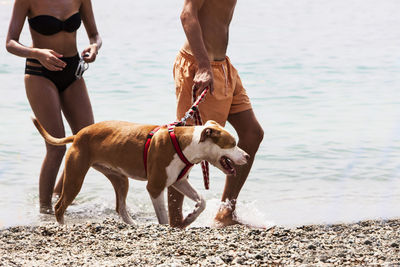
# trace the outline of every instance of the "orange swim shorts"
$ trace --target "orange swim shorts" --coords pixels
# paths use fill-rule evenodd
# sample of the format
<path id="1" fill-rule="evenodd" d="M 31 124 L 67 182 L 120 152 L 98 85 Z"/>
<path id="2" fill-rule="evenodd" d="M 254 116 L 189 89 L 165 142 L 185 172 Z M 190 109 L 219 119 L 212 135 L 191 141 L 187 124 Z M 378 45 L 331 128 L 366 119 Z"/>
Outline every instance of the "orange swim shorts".
<path id="1" fill-rule="evenodd" d="M 252 109 L 251 104 L 237 71 L 231 63 L 228 57 L 222 61 L 217 61 L 211 62 L 214 78 L 214 88 L 213 95 L 207 93 L 204 101 L 199 104 L 201 118 L 204 124 L 208 120 L 215 120 L 224 127 L 229 115 Z M 194 56 L 182 50 L 181 50 L 176 58 L 173 71 L 176 88 L 177 106 L 177 119 L 180 120 L 185 114 L 191 106 L 193 98 L 192 93 L 193 79 L 197 69 L 197 65 Z M 194 125 L 193 121 L 190 118 L 187 122 L 188 125 Z"/>

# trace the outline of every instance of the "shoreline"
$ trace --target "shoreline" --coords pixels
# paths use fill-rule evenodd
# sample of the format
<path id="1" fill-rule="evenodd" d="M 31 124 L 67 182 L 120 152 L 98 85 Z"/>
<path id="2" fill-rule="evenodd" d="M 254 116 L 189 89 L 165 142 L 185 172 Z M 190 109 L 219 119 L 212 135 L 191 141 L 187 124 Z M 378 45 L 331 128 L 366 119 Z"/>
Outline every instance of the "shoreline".
<path id="1" fill-rule="evenodd" d="M 39 226 L 23 226 L 11 227 L 0 230 L 0 266 L 109 266 L 176 266 L 189 265 L 202 266 L 253 265 L 277 266 L 298 265 L 303 266 L 316 265 L 321 266 L 344 265 L 400 265 L 400 219 L 362 221 L 350 224 L 310 225 L 290 228 L 276 226 L 266 230 L 249 228 L 242 226 L 232 226 L 220 229 L 207 227 L 195 227 L 182 230 L 163 225 L 153 224 L 127 225 L 113 217 L 99 222 L 79 223 L 61 226 L 55 223 L 45 223 Z"/>

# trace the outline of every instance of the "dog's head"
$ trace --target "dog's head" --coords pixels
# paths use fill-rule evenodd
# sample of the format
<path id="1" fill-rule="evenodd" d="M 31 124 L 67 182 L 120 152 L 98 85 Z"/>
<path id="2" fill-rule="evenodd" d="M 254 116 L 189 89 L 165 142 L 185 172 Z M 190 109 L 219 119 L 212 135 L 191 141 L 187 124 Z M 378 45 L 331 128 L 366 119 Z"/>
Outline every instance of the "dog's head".
<path id="1" fill-rule="evenodd" d="M 221 170 L 228 175 L 236 175 L 235 165 L 241 165 L 246 164 L 250 157 L 247 153 L 238 147 L 234 136 L 225 129 L 215 121 L 210 120 L 202 127 L 204 127 L 201 132 L 199 143 L 202 143 L 206 153 L 207 153 L 206 160 Z"/>

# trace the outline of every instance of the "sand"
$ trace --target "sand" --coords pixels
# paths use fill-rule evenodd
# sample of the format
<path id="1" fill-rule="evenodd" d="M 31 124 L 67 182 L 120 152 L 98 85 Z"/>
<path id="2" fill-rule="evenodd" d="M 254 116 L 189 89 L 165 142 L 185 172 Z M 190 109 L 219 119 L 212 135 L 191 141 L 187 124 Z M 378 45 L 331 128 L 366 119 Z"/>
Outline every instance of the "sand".
<path id="1" fill-rule="evenodd" d="M 99 222 L 81 223 L 61 226 L 55 223 L 44 223 L 39 226 L 22 226 L 7 228 L 0 231 L 0 266 L 189 266 L 306 266 L 363 265 L 400 266 L 400 219 L 380 221 L 364 221 L 352 224 L 312 225 L 293 228 L 275 227 L 263 230 L 239 226 L 233 226 L 220 229 L 206 227 L 190 228 L 182 230 L 156 224 L 128 225 L 112 218 Z"/>

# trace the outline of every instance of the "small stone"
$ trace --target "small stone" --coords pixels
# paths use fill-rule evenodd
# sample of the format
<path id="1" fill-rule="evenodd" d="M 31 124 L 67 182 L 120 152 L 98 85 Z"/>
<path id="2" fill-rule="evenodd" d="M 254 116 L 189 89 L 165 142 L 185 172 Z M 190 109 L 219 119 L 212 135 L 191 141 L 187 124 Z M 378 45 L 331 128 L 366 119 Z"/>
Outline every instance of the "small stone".
<path id="1" fill-rule="evenodd" d="M 232 262 L 233 260 L 233 256 L 229 255 L 222 255 L 220 258 L 222 259 L 224 263 L 228 264 Z"/>
<path id="2" fill-rule="evenodd" d="M 315 250 L 317 247 L 314 245 L 312 244 L 310 245 L 306 248 L 313 250 Z"/>
<path id="3" fill-rule="evenodd" d="M 255 259 L 260 260 L 262 260 L 264 258 L 261 254 L 257 254 L 255 257 Z"/>
<path id="4" fill-rule="evenodd" d="M 363 243 L 366 245 L 371 245 L 373 242 L 369 240 L 367 240 Z"/>

